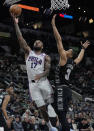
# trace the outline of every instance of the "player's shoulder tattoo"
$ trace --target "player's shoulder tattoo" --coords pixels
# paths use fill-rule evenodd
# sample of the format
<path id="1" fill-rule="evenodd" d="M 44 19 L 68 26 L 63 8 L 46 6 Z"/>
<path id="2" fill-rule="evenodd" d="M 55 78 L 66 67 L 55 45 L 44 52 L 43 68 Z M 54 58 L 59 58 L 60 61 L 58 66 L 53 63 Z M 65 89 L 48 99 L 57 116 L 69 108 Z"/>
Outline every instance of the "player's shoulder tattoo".
<path id="1" fill-rule="evenodd" d="M 51 59 L 49 55 L 46 55 L 45 58 L 46 61 L 51 62 Z"/>
<path id="2" fill-rule="evenodd" d="M 46 55 L 45 58 L 45 66 L 46 70 L 47 68 L 50 69 L 51 65 L 51 60 L 50 56 Z"/>

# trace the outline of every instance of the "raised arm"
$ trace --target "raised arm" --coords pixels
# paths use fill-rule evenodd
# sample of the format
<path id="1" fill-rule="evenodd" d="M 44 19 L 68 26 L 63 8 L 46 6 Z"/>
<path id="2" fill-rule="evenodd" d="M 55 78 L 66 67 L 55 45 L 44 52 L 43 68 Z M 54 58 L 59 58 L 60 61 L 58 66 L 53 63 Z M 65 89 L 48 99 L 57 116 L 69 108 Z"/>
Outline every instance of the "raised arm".
<path id="1" fill-rule="evenodd" d="M 23 37 L 19 27 L 18 22 L 19 21 L 18 18 L 17 18 L 12 14 L 11 14 L 13 18 L 15 28 L 18 41 L 19 41 L 20 46 L 24 51 L 26 55 L 28 55 L 31 49 L 30 48 L 27 43 Z"/>
<path id="2" fill-rule="evenodd" d="M 54 15 L 52 19 L 52 26 L 54 34 L 57 44 L 58 51 L 61 57 L 63 57 L 63 59 L 66 59 L 66 54 L 62 43 L 62 39 L 59 33 L 55 24 L 55 19 L 56 15 Z"/>
<path id="3" fill-rule="evenodd" d="M 80 63 L 82 60 L 84 56 L 85 50 L 90 44 L 91 43 L 87 40 L 84 44 L 81 42 L 82 48 L 78 56 L 74 61 L 76 64 L 76 65 Z"/>

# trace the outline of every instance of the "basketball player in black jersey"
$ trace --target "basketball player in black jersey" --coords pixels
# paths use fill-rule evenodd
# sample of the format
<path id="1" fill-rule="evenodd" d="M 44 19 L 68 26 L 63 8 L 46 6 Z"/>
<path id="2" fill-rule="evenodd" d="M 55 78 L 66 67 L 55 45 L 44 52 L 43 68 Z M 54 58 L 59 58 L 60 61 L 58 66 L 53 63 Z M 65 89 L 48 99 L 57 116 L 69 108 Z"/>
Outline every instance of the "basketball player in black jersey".
<path id="1" fill-rule="evenodd" d="M 6 87 L 6 94 L 5 95 L 1 95 L 0 98 L 0 127 L 4 127 L 4 131 L 10 131 L 11 123 L 13 119 L 11 118 L 13 117 L 10 118 L 7 113 L 7 108 L 8 108 L 10 103 L 12 103 L 13 99 L 13 93 L 14 95 L 13 91 L 13 87 L 10 83 L 10 85 Z"/>
<path id="2" fill-rule="evenodd" d="M 66 51 L 63 46 L 62 39 L 56 27 L 55 23 L 55 19 L 56 15 L 54 15 L 52 19 L 52 26 L 53 30 L 57 45 L 58 51 L 60 57 L 58 66 L 56 67 L 55 76 L 56 93 L 57 102 L 56 109 L 57 107 L 57 112 L 62 125 L 62 130 L 65 131 L 69 131 L 70 129 L 67 123 L 66 118 L 66 114 L 68 110 L 68 106 L 69 102 L 71 99 L 71 94 L 72 94 L 71 92 L 69 80 L 69 75 L 70 77 L 71 72 L 75 66 L 75 65 L 79 64 L 82 60 L 84 56 L 85 51 L 90 44 L 90 42 L 88 41 L 84 42 L 86 43 L 81 43 L 82 47 L 82 48 L 77 58 L 73 60 L 72 58 L 73 56 L 73 51 L 74 50 L 70 49 Z"/>

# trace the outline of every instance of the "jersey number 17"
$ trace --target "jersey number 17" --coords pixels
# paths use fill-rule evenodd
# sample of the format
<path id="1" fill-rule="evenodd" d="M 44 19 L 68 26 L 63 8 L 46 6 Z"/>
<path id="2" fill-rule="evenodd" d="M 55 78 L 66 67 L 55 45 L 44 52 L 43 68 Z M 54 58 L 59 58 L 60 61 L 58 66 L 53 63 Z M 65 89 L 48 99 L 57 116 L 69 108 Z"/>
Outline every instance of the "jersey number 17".
<path id="1" fill-rule="evenodd" d="M 37 64 L 38 63 L 31 63 L 31 68 L 36 68 Z"/>

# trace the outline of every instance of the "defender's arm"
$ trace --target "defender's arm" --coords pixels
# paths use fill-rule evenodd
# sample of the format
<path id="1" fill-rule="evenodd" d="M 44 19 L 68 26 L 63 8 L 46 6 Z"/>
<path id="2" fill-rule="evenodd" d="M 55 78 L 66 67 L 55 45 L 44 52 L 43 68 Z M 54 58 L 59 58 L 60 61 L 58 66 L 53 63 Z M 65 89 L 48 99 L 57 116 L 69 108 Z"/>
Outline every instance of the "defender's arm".
<path id="1" fill-rule="evenodd" d="M 62 43 L 62 39 L 56 27 L 55 23 L 55 19 L 56 15 L 54 15 L 52 19 L 52 26 L 54 34 L 57 44 L 58 51 L 61 57 L 63 57 L 63 59 L 66 59 L 66 54 Z"/>
<path id="2" fill-rule="evenodd" d="M 74 61 L 76 64 L 76 65 L 80 63 L 82 60 L 84 56 L 85 50 L 90 44 L 91 43 L 87 40 L 83 45 L 81 41 L 82 48 L 78 56 Z"/>

